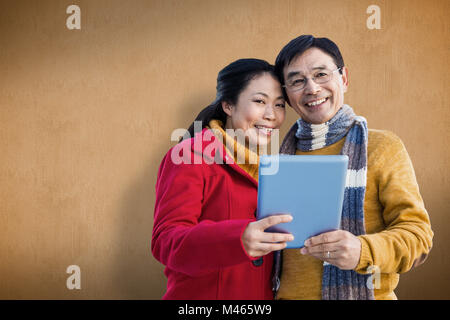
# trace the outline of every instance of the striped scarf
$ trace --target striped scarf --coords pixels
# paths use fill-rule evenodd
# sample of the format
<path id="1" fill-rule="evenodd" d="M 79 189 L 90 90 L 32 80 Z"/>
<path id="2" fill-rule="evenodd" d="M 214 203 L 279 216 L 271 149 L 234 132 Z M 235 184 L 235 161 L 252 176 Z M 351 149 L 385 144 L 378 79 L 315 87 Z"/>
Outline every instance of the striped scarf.
<path id="1" fill-rule="evenodd" d="M 309 151 L 319 149 L 335 143 L 347 136 L 340 154 L 349 156 L 346 185 L 341 220 L 341 229 L 348 231 L 357 236 L 365 233 L 364 218 L 364 199 L 366 186 L 367 164 L 367 150 L 368 132 L 366 119 L 355 115 L 352 108 L 348 105 L 344 105 L 328 123 L 316 125 L 311 124 L 299 119 L 293 127 L 298 127 L 294 135 L 288 133 L 281 148 L 280 153 L 294 154 L 297 148 L 303 151 Z M 373 291 L 367 287 L 367 281 L 370 275 L 361 275 L 352 270 L 342 270 L 324 261 L 322 280 L 322 300 L 369 300 L 374 299 Z"/>

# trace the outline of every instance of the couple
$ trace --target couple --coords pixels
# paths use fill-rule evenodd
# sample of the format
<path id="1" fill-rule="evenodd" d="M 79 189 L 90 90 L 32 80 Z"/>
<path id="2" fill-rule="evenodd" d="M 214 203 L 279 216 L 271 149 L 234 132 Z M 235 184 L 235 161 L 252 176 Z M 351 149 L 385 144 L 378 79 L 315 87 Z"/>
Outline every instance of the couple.
<path id="1" fill-rule="evenodd" d="M 262 60 L 252 59 L 237 60 L 220 71 L 217 80 L 217 95 L 215 101 L 201 112 L 195 120 L 203 122 L 203 131 L 195 133 L 193 124 L 189 130 L 193 138 L 183 140 L 180 144 L 187 144 L 191 157 L 201 157 L 205 149 L 214 139 L 199 144 L 194 142 L 212 131 L 222 145 L 222 150 L 214 157 L 231 157 L 234 161 L 224 161 L 219 164 L 204 161 L 200 164 L 175 164 L 171 159 L 171 150 L 167 153 L 160 166 L 157 179 L 155 213 L 151 247 L 154 257 L 165 265 L 165 274 L 168 278 L 167 289 L 164 299 L 330 299 L 397 299 L 394 292 L 399 280 L 399 275 L 424 262 L 432 246 L 432 232 L 428 215 L 421 197 L 410 158 L 400 139 L 388 131 L 368 129 L 365 119 L 356 115 L 350 106 L 344 104 L 344 95 L 348 86 L 348 72 L 338 47 L 329 39 L 303 35 L 288 43 L 280 52 L 274 66 Z M 272 216 L 255 222 L 258 179 L 258 164 L 247 160 L 259 155 L 248 146 L 253 143 L 261 146 L 270 142 L 272 129 L 279 129 L 284 120 L 286 101 L 300 117 L 285 136 L 279 153 L 302 155 L 329 155 L 344 154 L 349 156 L 349 170 L 356 171 L 359 184 L 346 188 L 341 230 L 321 234 L 306 240 L 304 249 L 284 249 L 292 235 L 263 232 L 270 226 L 292 220 L 289 215 Z M 247 133 L 245 143 L 240 143 L 226 133 L 227 129 L 242 129 Z M 367 285 L 368 272 L 374 269 L 380 273 L 379 287 Z"/>

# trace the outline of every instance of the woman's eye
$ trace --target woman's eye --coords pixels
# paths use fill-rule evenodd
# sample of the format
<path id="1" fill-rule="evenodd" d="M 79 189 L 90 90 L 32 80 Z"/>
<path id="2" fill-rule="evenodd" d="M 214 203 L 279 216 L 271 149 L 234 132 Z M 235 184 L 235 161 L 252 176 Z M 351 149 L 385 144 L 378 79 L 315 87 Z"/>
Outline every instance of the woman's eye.
<path id="1" fill-rule="evenodd" d="M 278 107 L 285 108 L 285 104 L 277 104 Z"/>
<path id="2" fill-rule="evenodd" d="M 257 99 L 259 100 L 253 100 L 257 103 L 260 104 L 264 104 L 264 100 L 261 100 Z"/>

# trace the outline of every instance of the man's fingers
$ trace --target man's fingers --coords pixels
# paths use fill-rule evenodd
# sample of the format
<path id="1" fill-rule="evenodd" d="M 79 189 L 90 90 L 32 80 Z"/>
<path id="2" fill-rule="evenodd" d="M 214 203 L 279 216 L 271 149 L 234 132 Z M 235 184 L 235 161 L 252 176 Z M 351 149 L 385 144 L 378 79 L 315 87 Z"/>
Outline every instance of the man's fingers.
<path id="1" fill-rule="evenodd" d="M 321 234 L 310 238 L 305 241 L 305 246 L 310 247 L 315 246 L 326 243 L 332 243 L 337 242 L 341 240 L 345 237 L 345 231 L 341 230 L 335 230 L 337 231 L 333 231 Z"/>
<path id="2" fill-rule="evenodd" d="M 339 251 L 341 248 L 339 241 L 335 243 L 331 243 L 321 244 L 314 246 L 306 247 L 302 248 L 302 252 L 304 252 L 308 254 L 317 255 L 323 255 L 324 253 L 331 252 Z"/>
<path id="3" fill-rule="evenodd" d="M 323 253 L 309 253 L 309 255 L 314 257 L 320 260 L 325 261 L 331 262 L 338 261 L 341 259 L 341 255 L 338 251 L 332 252 L 334 251 L 329 251 L 330 253 L 329 258 L 327 252 Z"/>
<path id="4" fill-rule="evenodd" d="M 260 220 L 257 222 L 262 231 L 272 226 L 280 223 L 284 223 L 291 222 L 293 218 L 292 217 L 291 215 L 284 214 L 282 215 L 276 215 L 270 216 Z"/>

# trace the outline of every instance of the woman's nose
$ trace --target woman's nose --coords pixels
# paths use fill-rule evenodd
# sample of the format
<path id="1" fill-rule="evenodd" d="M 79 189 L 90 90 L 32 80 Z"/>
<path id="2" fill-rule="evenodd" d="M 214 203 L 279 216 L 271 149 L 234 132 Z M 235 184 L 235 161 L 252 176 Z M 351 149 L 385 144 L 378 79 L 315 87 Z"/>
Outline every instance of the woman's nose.
<path id="1" fill-rule="evenodd" d="M 271 105 L 267 105 L 265 109 L 264 118 L 270 120 L 275 120 L 276 116 L 275 118 L 275 113 L 273 109 L 274 107 Z"/>

